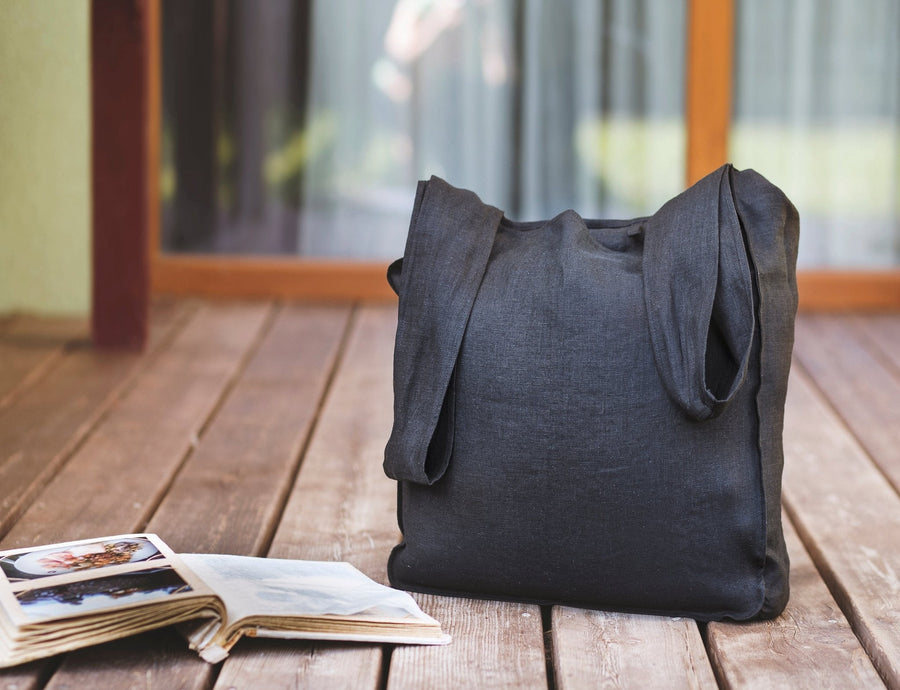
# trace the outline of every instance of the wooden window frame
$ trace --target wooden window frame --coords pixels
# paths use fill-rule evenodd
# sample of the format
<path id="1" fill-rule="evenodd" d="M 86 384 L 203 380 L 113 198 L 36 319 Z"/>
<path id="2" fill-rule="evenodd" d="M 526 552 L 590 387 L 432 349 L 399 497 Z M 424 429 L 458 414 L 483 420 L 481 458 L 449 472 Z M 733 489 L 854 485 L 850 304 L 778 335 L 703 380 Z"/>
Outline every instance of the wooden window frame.
<path id="1" fill-rule="evenodd" d="M 693 183 L 728 160 L 728 139 L 731 123 L 734 27 L 734 0 L 689 0 L 686 76 L 686 127 L 687 131 L 686 184 Z M 874 271 L 856 271 L 824 269 L 798 271 L 798 284 L 801 309 L 809 311 L 900 310 L 900 270 Z"/>
<path id="2" fill-rule="evenodd" d="M 95 342 L 100 346 L 138 348 L 146 342 L 148 303 L 151 292 L 226 297 L 263 297 L 324 300 L 388 300 L 394 297 L 385 280 L 386 262 L 329 261 L 291 257 L 260 258 L 199 255 L 173 255 L 161 252 L 159 230 L 160 70 L 160 0 L 92 0 L 91 13 L 93 167 L 93 289 L 92 322 Z M 690 184 L 728 160 L 728 133 L 730 128 L 734 25 L 734 0 L 688 0 L 688 32 L 686 70 L 686 183 Z M 900 270 L 876 271 L 815 270 L 799 272 L 800 308 L 819 310 L 900 309 Z"/>

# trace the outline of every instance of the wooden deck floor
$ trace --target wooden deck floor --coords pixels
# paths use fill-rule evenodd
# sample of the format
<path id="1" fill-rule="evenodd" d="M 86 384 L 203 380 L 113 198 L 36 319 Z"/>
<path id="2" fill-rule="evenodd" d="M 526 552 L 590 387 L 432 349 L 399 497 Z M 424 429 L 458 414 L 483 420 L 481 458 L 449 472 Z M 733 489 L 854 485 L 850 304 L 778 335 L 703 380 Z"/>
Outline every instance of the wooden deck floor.
<path id="1" fill-rule="evenodd" d="M 317 306 L 177 301 L 154 305 L 151 346 L 145 355 L 101 354 L 87 346 L 83 324 L 19 317 L 0 319 L 0 545 L 5 548 L 137 530 L 157 531 L 176 550 L 347 560 L 384 582 L 386 556 L 397 539 L 394 484 L 381 473 L 382 450 L 391 424 L 391 359 L 395 318 L 392 306 Z M 417 599 L 455 638 L 450 647 L 436 648 L 243 641 L 225 662 L 213 667 L 199 660 L 170 629 L 0 672 L 0 688 L 339 688 L 538 688 L 649 687 L 821 688 L 900 687 L 900 316 L 806 316 L 799 319 L 786 425 L 785 509 L 792 565 L 792 600 L 786 613 L 772 623 L 696 625 L 693 621 L 421 596 Z"/>

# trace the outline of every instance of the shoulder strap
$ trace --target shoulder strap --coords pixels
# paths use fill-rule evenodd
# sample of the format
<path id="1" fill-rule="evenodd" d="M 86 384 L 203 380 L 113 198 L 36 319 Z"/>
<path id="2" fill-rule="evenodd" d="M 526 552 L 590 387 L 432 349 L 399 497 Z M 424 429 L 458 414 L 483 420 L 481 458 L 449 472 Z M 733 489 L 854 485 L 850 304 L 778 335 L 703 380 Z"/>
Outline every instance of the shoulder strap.
<path id="1" fill-rule="evenodd" d="M 725 165 L 664 205 L 646 224 L 643 260 L 644 294 L 652 345 L 659 374 L 669 395 L 694 419 L 703 420 L 718 415 L 740 388 L 746 373 L 756 326 L 751 269 L 735 204 L 730 165 Z M 717 365 L 713 371 L 706 366 L 709 347 L 717 347 Z"/>
<path id="2" fill-rule="evenodd" d="M 470 312 L 487 265 L 497 229 L 503 214 L 499 209 L 486 205 L 472 192 L 455 188 L 434 176 L 428 182 L 419 182 L 400 276 L 392 276 L 399 293 L 398 320 L 394 358 L 394 425 L 385 451 L 384 470 L 391 478 L 432 485 L 443 474 L 449 458 L 450 444 L 445 444 L 445 456 L 437 459 L 428 457 L 429 444 L 435 433 L 448 391 L 452 394 L 450 382 Z"/>

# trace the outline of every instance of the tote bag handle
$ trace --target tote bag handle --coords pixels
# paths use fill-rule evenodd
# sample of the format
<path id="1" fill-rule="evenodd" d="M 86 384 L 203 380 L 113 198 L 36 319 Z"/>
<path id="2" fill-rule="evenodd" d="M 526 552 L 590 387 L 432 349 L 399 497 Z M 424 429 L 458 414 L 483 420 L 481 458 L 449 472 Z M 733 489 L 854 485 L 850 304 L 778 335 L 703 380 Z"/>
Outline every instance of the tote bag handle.
<path id="1" fill-rule="evenodd" d="M 699 421 L 718 415 L 739 390 L 746 373 L 756 327 L 751 269 L 731 188 L 731 166 L 724 166 L 664 205 L 656 214 L 645 221 L 643 264 L 644 298 L 656 365 L 666 392 L 688 415 Z M 453 373 L 468 320 L 503 216 L 500 210 L 483 203 L 474 193 L 455 188 L 437 177 L 418 185 L 404 259 L 391 265 L 388 279 L 399 295 L 398 320 L 394 359 L 394 425 L 385 452 L 384 470 L 390 478 L 431 486 L 444 475 L 452 448 Z"/>
<path id="2" fill-rule="evenodd" d="M 644 295 L 652 346 L 659 374 L 668 393 L 690 417 L 701 421 L 719 415 L 740 389 L 746 373 L 757 325 L 754 309 L 754 290 L 751 267 L 735 202 L 732 183 L 732 166 L 725 165 L 667 203 L 646 222 L 643 261 Z"/>

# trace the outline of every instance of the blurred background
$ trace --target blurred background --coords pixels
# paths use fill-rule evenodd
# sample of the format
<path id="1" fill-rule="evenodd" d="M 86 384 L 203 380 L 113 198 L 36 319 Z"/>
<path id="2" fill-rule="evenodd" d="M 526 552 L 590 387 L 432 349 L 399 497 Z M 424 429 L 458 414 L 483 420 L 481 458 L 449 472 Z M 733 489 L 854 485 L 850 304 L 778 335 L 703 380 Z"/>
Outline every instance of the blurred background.
<path id="1" fill-rule="evenodd" d="M 435 174 L 474 191 L 515 218 L 537 219 L 572 207 L 590 217 L 630 217 L 650 213 L 684 186 L 687 7 L 683 0 L 404 0 L 373 2 L 365 0 L 163 1 L 164 246 L 174 251 L 283 252 L 320 256 L 387 258 L 401 255 L 414 180 Z M 739 0 L 736 4 L 730 159 L 740 168 L 753 166 L 781 186 L 802 210 L 804 228 L 800 267 L 881 267 L 897 265 L 900 251 L 900 8 L 896 0 Z"/>
<path id="2" fill-rule="evenodd" d="M 416 180 L 435 174 L 524 220 L 548 217 L 570 207 L 589 217 L 630 217 L 650 214 L 689 183 L 686 108 L 688 86 L 704 79 L 704 66 L 690 66 L 690 2 L 681 0 L 161 0 L 159 30 L 158 228 L 153 232 L 154 251 L 166 256 L 293 257 L 302 260 L 385 262 L 402 254 Z M 733 23 L 720 29 L 729 33 L 727 158 L 739 168 L 753 167 L 781 187 L 800 209 L 802 224 L 799 266 L 808 270 L 900 271 L 900 0 L 732 0 Z M 61 312 L 89 309 L 90 163 L 89 1 L 85 0 L 0 0 L 0 311 L 22 308 Z"/>

